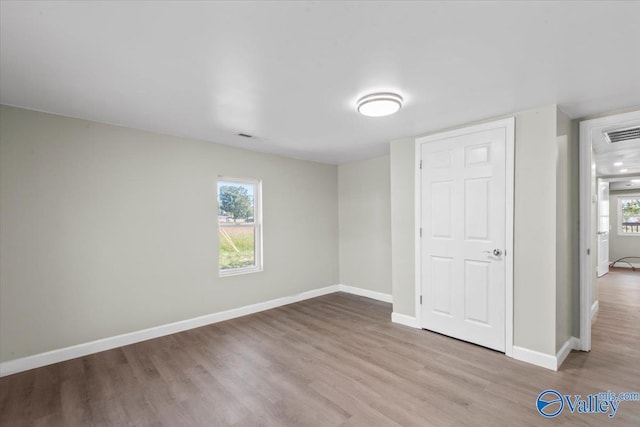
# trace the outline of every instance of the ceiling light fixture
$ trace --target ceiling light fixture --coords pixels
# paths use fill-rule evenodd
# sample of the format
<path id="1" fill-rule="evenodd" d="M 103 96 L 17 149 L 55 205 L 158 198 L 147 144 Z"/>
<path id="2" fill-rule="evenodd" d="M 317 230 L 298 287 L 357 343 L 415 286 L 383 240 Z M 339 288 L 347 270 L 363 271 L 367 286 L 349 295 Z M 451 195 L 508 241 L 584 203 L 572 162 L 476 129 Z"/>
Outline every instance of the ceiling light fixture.
<path id="1" fill-rule="evenodd" d="M 628 169 L 620 169 L 620 171 L 618 172 L 624 173 L 628 171 Z"/>
<path id="2" fill-rule="evenodd" d="M 614 166 L 622 166 L 623 164 L 623 162 L 616 162 L 615 161 Z"/>
<path id="3" fill-rule="evenodd" d="M 634 183 L 640 183 L 640 179 L 631 179 L 631 182 Z"/>
<path id="4" fill-rule="evenodd" d="M 364 96 L 357 101 L 357 108 L 358 112 L 366 116 L 373 117 L 380 117 L 393 114 L 400 110 L 402 106 L 403 99 L 400 95 L 393 93 L 375 93 Z"/>

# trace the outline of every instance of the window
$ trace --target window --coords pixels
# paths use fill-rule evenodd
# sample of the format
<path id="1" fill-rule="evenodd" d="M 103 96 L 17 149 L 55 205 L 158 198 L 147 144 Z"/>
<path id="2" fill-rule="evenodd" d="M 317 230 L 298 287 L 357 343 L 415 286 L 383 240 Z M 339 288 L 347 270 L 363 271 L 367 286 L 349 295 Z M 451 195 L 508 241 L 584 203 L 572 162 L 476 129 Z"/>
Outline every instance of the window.
<path id="1" fill-rule="evenodd" d="M 618 197 L 618 235 L 640 236 L 640 194 L 634 195 Z"/>
<path id="2" fill-rule="evenodd" d="M 223 276 L 262 271 L 262 264 L 261 240 L 262 235 L 261 222 L 261 181 L 220 177 L 217 184 L 218 204 L 219 258 L 219 275 Z"/>

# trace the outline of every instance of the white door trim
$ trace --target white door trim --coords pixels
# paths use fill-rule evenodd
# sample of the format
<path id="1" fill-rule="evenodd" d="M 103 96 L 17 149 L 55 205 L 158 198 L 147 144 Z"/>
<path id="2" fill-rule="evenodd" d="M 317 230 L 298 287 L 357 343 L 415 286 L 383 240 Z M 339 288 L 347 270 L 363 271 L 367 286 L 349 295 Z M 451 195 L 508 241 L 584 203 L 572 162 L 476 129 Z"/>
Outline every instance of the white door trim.
<path id="1" fill-rule="evenodd" d="M 505 239 L 505 252 L 504 256 L 505 264 L 505 354 L 513 358 L 513 237 L 514 209 L 515 133 L 515 117 L 507 118 L 417 138 L 415 142 L 415 169 L 414 186 L 415 194 L 414 204 L 415 210 L 414 215 L 415 231 L 414 235 L 415 273 L 415 312 L 417 325 L 422 328 L 421 302 L 420 302 L 422 278 L 421 263 L 421 241 L 420 237 L 421 199 L 421 177 L 420 168 L 421 154 L 420 148 L 422 144 L 478 132 L 499 128 L 506 128 L 506 141 L 505 146 L 506 162 L 505 169 L 506 189 L 505 200 L 506 204 Z"/>
<path id="2" fill-rule="evenodd" d="M 591 184 L 595 171 L 591 168 L 592 158 L 592 128 L 613 125 L 623 122 L 640 119 L 640 110 L 632 112 L 609 116 L 580 122 L 579 149 L 579 186 L 580 228 L 580 338 L 580 351 L 591 351 L 591 318 L 593 274 L 591 263 L 592 251 L 596 249 L 591 247 L 591 235 L 597 231 L 592 228 L 591 205 L 595 195 L 592 190 Z"/>

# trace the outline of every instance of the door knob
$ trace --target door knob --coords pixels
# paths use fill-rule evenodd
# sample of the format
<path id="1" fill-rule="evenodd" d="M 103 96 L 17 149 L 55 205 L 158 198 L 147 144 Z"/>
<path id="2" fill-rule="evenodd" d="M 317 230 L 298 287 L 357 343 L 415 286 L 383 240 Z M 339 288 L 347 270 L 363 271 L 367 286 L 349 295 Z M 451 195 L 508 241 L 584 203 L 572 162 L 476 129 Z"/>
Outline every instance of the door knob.
<path id="1" fill-rule="evenodd" d="M 494 249 L 491 251 L 483 251 L 483 253 L 493 254 L 495 256 L 500 256 L 502 254 L 502 250 L 498 249 Z"/>

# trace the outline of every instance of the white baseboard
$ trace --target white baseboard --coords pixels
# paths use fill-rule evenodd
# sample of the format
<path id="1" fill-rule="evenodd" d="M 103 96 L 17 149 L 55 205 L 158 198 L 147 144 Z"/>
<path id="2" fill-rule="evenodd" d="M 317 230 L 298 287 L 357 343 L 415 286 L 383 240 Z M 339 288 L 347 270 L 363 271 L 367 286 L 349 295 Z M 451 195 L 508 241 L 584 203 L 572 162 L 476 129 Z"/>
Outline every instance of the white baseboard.
<path id="1" fill-rule="evenodd" d="M 591 319 L 591 320 L 592 325 L 595 321 L 596 320 L 599 309 L 599 300 L 593 303 L 591 309 L 591 315 L 590 313 Z"/>
<path id="2" fill-rule="evenodd" d="M 515 359 L 542 367 L 552 370 L 557 370 L 557 361 L 556 356 L 543 353 L 522 347 L 517 346 L 513 345 L 513 358 Z"/>
<path id="3" fill-rule="evenodd" d="M 341 291 L 386 302 L 392 302 L 391 295 L 350 286 L 338 284 L 304 292 L 297 294 L 207 315 L 106 338 L 8 361 L 0 363 L 0 377 L 68 360 L 103 351 L 199 327 L 259 312 L 328 294 Z"/>
<path id="4" fill-rule="evenodd" d="M 345 285 L 331 285 L 325 287 L 246 306 L 207 315 L 128 333 L 50 351 L 0 363 L 0 377 L 68 360 L 103 351 L 136 343 L 211 324 L 271 309 L 328 294 L 341 291 L 386 302 L 392 302 L 391 295 Z M 578 347 L 580 341 L 572 336 L 555 356 L 549 355 L 518 346 L 513 346 L 513 358 L 556 371 L 572 349 Z M 416 317 L 409 316 L 393 312 L 391 318 L 392 322 L 414 328 L 420 328 Z M 592 308 L 592 314 L 597 312 L 597 301 Z"/>
<path id="5" fill-rule="evenodd" d="M 409 316 L 398 313 L 392 312 L 392 314 L 391 319 L 393 323 L 396 323 L 404 325 L 410 327 L 419 329 L 420 327 L 416 318 L 416 317 Z"/>
<path id="6" fill-rule="evenodd" d="M 301 301 L 336 292 L 340 290 L 340 285 L 329 286 L 297 294 L 207 315 L 128 333 L 50 351 L 0 363 L 0 377 L 68 360 L 111 349 L 203 326 L 263 311 Z"/>
<path id="7" fill-rule="evenodd" d="M 578 338 L 571 336 L 565 343 L 561 348 L 556 355 L 556 371 L 560 367 L 572 350 L 580 350 L 580 341 Z"/>
<path id="8" fill-rule="evenodd" d="M 557 371 L 566 358 L 573 349 L 579 349 L 580 345 L 580 340 L 575 337 L 570 337 L 556 354 L 557 355 L 552 355 L 517 346 L 513 346 L 513 358 L 525 362 L 551 370 Z"/>
<path id="9" fill-rule="evenodd" d="M 366 289 L 340 284 L 339 287 L 339 291 L 345 292 L 356 295 L 362 296 L 381 301 L 389 303 L 392 303 L 392 295 Z"/>

